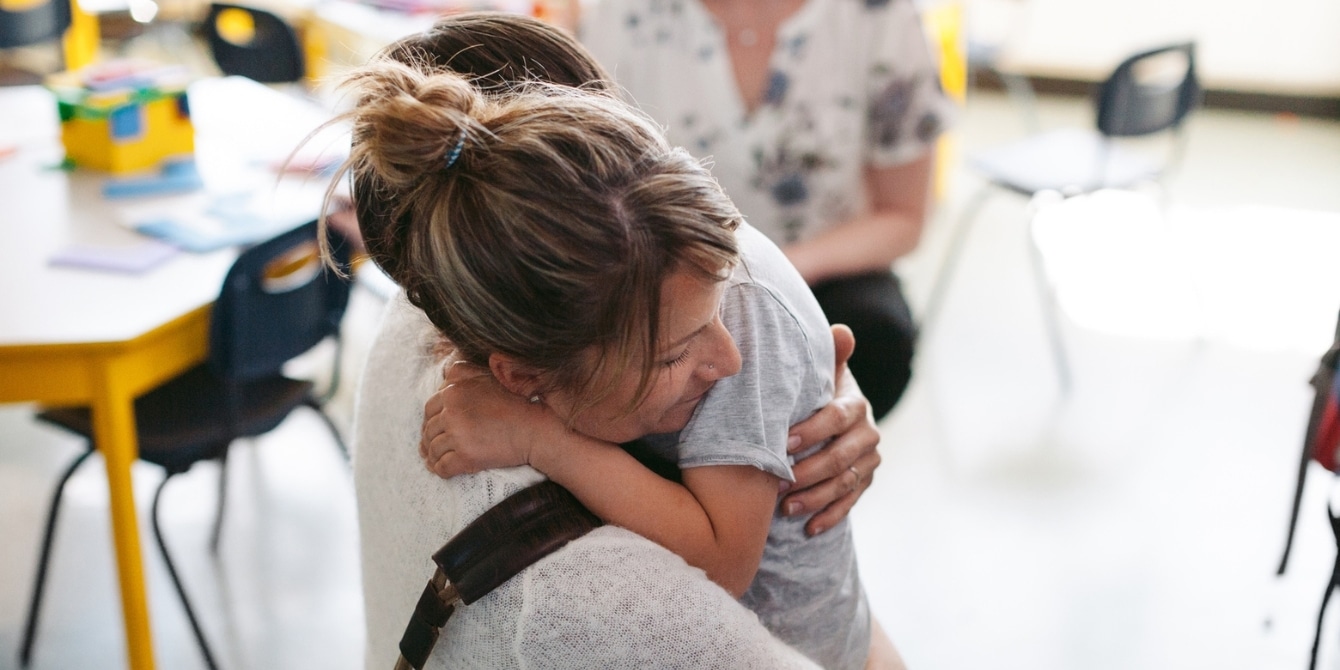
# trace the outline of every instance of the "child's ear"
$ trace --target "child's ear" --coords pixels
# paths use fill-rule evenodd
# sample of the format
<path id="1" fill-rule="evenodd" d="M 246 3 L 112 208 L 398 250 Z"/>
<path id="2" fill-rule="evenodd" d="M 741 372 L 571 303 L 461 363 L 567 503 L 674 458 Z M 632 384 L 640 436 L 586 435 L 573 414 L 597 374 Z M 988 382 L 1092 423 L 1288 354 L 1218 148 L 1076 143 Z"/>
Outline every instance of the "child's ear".
<path id="1" fill-rule="evenodd" d="M 488 364 L 490 371 L 503 387 L 510 392 L 523 397 L 529 398 L 540 392 L 542 385 L 542 374 L 534 368 L 519 362 L 508 356 L 498 353 L 494 353 L 489 356 Z"/>

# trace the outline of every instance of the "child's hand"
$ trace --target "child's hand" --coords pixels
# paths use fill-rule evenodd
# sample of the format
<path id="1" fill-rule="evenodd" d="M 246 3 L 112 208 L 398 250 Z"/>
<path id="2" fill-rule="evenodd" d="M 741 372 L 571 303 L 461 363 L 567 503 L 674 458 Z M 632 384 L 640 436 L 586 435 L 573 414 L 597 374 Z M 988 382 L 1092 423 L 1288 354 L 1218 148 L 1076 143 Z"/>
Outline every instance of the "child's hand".
<path id="1" fill-rule="evenodd" d="M 421 436 L 420 453 L 428 469 L 443 478 L 485 470 L 530 464 L 534 445 L 545 443 L 546 429 L 565 430 L 562 422 L 542 405 L 530 403 L 502 387 L 488 370 L 460 361 L 449 361 L 444 367 L 444 386 L 427 401 Z"/>

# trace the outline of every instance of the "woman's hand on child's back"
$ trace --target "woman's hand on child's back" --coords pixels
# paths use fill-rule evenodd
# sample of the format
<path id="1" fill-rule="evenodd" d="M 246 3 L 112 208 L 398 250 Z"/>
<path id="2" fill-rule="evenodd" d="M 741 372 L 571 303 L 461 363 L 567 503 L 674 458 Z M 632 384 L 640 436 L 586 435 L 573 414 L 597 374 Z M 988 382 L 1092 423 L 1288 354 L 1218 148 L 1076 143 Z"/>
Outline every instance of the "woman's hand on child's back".
<path id="1" fill-rule="evenodd" d="M 790 491 L 781 501 L 781 513 L 790 516 L 814 513 L 806 525 L 807 534 L 817 535 L 829 529 L 846 517 L 857 500 L 872 483 L 874 471 L 881 459 L 877 451 L 880 435 L 870 411 L 870 406 L 845 365 L 856 345 L 851 329 L 838 323 L 832 327 L 837 365 L 836 386 L 834 400 L 790 431 L 789 451 L 795 453 L 832 438 L 822 450 L 794 464 L 795 482 L 783 482 L 783 492 Z"/>
<path id="2" fill-rule="evenodd" d="M 566 430 L 559 418 L 542 405 L 534 404 L 504 388 L 487 369 L 451 359 L 444 366 L 444 385 L 425 404 L 420 447 L 420 454 L 429 470 L 444 478 L 491 469 L 530 464 L 534 445 L 542 443 L 546 428 Z"/>

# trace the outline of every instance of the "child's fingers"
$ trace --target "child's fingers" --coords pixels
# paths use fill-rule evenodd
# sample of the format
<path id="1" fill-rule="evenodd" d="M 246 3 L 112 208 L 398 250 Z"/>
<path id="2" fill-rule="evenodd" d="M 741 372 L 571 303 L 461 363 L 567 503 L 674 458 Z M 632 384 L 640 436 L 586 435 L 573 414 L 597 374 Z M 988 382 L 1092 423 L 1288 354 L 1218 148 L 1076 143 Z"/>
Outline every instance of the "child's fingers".
<path id="1" fill-rule="evenodd" d="M 427 435 L 421 440 L 420 449 L 421 457 L 424 461 L 426 466 L 433 470 L 434 465 L 438 460 L 451 451 L 445 435 L 441 433 Z"/>
<path id="2" fill-rule="evenodd" d="M 431 464 L 434 459 L 430 447 L 430 443 L 433 436 L 430 425 L 431 421 L 425 421 L 421 431 L 421 437 L 419 445 L 419 451 L 420 457 L 424 460 L 425 464 Z"/>
<path id="3" fill-rule="evenodd" d="M 458 465 L 457 461 L 459 460 L 455 452 L 448 451 L 432 461 L 430 468 L 436 475 L 444 479 L 448 479 L 460 473 L 456 471 Z"/>
<path id="4" fill-rule="evenodd" d="M 446 411 L 454 399 L 454 394 L 459 393 L 458 383 L 454 381 L 445 381 L 444 386 L 436 392 L 425 402 L 423 420 L 421 427 L 420 456 L 426 460 L 430 459 L 427 446 L 432 437 L 443 431 Z M 451 370 L 456 366 L 449 364 L 443 370 L 444 378 L 453 376 Z"/>
<path id="5" fill-rule="evenodd" d="M 470 385 L 483 381 L 478 367 L 458 361 L 445 363 L 443 369 L 444 385 L 425 402 L 423 422 L 421 428 L 420 455 L 429 464 L 435 459 L 438 451 L 429 448 L 434 438 L 446 431 L 452 408 L 460 409 L 463 394 L 468 394 Z"/>
<path id="6" fill-rule="evenodd" d="M 449 479 L 458 475 L 471 474 L 483 470 L 481 466 L 458 451 L 451 450 L 444 453 L 432 463 L 431 470 L 438 476 L 444 479 Z"/>
<path id="7" fill-rule="evenodd" d="M 434 394 L 426 404 L 424 421 L 421 427 L 420 456 L 430 463 L 437 454 L 430 447 L 433 440 L 445 430 L 446 414 L 445 410 L 447 401 L 444 395 L 453 389 L 448 387 Z"/>
<path id="8" fill-rule="evenodd" d="M 431 395 L 425 403 L 424 410 L 424 417 L 426 421 L 438 415 L 444 408 L 446 404 L 446 399 L 443 394 L 451 387 L 447 387 L 440 390 Z"/>

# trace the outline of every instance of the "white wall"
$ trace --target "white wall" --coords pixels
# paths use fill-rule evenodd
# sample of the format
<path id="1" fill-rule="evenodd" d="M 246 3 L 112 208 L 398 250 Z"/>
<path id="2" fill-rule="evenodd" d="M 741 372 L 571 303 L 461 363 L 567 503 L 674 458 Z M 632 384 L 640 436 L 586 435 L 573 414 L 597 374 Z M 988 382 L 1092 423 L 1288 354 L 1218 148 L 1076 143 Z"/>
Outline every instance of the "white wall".
<path id="1" fill-rule="evenodd" d="M 1340 2 L 1331 0 L 966 0 L 970 34 L 989 40 L 1004 40 L 1008 45 L 1010 68 L 1034 75 L 1100 80 L 1126 55 L 1145 47 L 1192 37 L 1199 43 L 1198 66 L 1207 88 L 1284 94 L 1340 96 Z"/>

